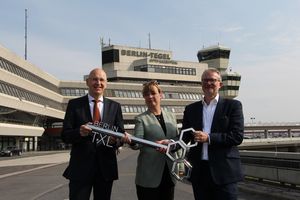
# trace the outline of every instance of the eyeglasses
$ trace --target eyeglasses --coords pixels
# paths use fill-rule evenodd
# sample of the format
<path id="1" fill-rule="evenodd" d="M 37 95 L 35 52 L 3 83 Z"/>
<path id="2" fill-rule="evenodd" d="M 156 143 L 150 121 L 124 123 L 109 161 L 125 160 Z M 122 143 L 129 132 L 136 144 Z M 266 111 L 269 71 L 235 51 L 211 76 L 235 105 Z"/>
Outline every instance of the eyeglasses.
<path id="1" fill-rule="evenodd" d="M 218 81 L 220 81 L 220 79 L 206 78 L 208 79 L 202 79 L 202 82 L 205 83 L 213 83 L 213 84 L 217 82 Z"/>
<path id="2" fill-rule="evenodd" d="M 92 78 L 89 80 L 92 80 L 94 82 L 99 82 L 97 81 L 102 82 L 106 82 L 108 80 L 101 78 Z"/>

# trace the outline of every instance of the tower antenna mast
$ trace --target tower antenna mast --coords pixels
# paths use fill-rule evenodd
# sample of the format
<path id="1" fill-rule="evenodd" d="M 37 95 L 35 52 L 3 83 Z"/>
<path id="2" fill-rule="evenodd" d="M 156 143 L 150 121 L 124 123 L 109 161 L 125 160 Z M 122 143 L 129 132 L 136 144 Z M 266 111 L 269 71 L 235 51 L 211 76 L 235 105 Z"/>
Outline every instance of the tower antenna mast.
<path id="1" fill-rule="evenodd" d="M 25 9 L 25 55 L 24 56 L 26 61 L 27 59 L 27 16 L 28 18 L 27 13 L 27 9 Z"/>
<path id="2" fill-rule="evenodd" d="M 151 36 L 149 31 L 148 35 L 149 49 L 151 49 Z"/>

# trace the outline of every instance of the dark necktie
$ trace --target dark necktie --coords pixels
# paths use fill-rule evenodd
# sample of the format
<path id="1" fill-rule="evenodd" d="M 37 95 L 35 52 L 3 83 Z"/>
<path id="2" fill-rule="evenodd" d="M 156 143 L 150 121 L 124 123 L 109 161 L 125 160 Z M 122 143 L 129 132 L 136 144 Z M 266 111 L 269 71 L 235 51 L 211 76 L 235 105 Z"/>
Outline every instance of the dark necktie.
<path id="1" fill-rule="evenodd" d="M 101 117 L 100 112 L 98 106 L 98 102 L 100 102 L 100 100 L 91 100 L 94 102 L 93 115 L 93 122 L 101 122 Z"/>

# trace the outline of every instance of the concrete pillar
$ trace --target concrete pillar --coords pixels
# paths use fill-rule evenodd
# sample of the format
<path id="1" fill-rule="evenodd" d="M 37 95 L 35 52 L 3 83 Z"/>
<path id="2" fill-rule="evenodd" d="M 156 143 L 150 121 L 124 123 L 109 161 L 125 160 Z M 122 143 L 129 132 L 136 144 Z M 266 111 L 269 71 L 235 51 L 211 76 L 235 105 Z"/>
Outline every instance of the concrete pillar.
<path id="1" fill-rule="evenodd" d="M 36 151 L 37 151 L 38 141 L 38 137 L 36 136 L 35 135 L 34 139 L 33 143 L 34 142 L 33 146 L 33 150 Z"/>
<path id="2" fill-rule="evenodd" d="M 20 137 L 15 137 L 16 145 L 19 149 L 20 147 Z"/>
<path id="3" fill-rule="evenodd" d="M 21 147 L 23 151 L 27 151 L 27 142 L 24 140 Z"/>
<path id="4" fill-rule="evenodd" d="M 266 129 L 265 128 L 264 133 L 265 138 L 268 138 L 268 130 Z"/>
<path id="5" fill-rule="evenodd" d="M 291 129 L 288 129 L 288 137 L 291 138 L 292 138 L 292 133 Z"/>

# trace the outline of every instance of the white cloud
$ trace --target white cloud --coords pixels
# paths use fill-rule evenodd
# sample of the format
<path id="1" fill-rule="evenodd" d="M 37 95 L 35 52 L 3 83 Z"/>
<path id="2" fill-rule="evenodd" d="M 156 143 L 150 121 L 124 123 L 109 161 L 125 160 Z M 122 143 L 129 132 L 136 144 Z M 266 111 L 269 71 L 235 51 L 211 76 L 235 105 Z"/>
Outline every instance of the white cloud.
<path id="1" fill-rule="evenodd" d="M 221 31 L 229 33 L 231 32 L 235 32 L 243 30 L 243 27 L 239 26 L 234 26 L 230 27 L 227 27 L 221 30 Z"/>

